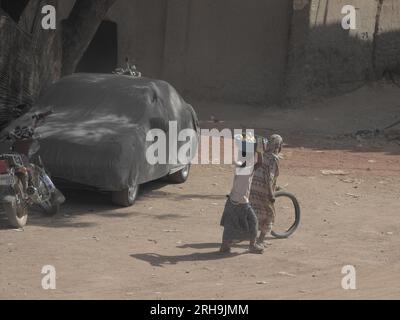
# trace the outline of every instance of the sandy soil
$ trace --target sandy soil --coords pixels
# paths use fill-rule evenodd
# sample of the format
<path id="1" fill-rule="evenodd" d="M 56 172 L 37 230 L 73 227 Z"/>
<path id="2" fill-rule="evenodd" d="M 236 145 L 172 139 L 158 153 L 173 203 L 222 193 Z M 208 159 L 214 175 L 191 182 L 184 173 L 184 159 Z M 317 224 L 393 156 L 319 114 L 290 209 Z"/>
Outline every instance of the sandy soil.
<path id="1" fill-rule="evenodd" d="M 202 121 L 202 127 L 254 127 L 261 133 L 281 132 L 286 141 L 279 184 L 297 196 L 302 205 L 302 225 L 291 238 L 284 240 L 270 239 L 264 255 L 249 255 L 246 243 L 237 245 L 229 256 L 217 254 L 222 232 L 219 221 L 232 179 L 232 167 L 223 165 L 193 166 L 189 181 L 183 185 L 167 185 L 160 181 L 145 185 L 135 206 L 119 210 L 109 204 L 109 195 L 85 192 L 70 192 L 60 215 L 52 218 L 45 217 L 39 213 L 32 213 L 28 226 L 22 232 L 8 228 L 4 215 L 0 213 L 0 298 L 7 299 L 77 299 L 192 299 L 317 299 L 400 298 L 400 145 L 383 139 L 364 140 L 340 137 L 340 135 L 363 129 L 383 128 L 400 116 L 400 88 L 378 84 L 347 95 L 316 103 L 305 110 L 283 110 L 254 107 L 234 106 L 202 103 L 194 104 Z M 44 291 L 41 286 L 43 265 L 54 265 L 57 272 L 57 290 Z M 344 265 L 354 265 L 357 273 L 357 290 L 343 290 L 341 286 Z M 325 169 L 342 170 L 349 174 L 344 176 L 324 175 L 320 171 Z"/>

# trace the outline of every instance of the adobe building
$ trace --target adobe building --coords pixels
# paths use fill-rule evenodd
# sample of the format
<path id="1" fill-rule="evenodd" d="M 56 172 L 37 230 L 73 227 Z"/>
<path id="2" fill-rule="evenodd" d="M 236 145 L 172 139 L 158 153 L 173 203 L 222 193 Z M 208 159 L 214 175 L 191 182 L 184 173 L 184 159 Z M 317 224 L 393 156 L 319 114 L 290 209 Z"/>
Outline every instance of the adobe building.
<path id="1" fill-rule="evenodd" d="M 106 20 L 102 23 L 78 67 L 77 72 L 110 72 L 116 67 L 125 66 L 125 57 L 129 57 L 137 66 L 144 76 L 168 80 L 187 98 L 205 100 L 222 100 L 230 103 L 270 105 L 281 104 L 286 101 L 297 104 L 304 98 L 315 96 L 329 96 L 352 90 L 362 85 L 367 81 L 377 79 L 387 72 L 394 72 L 400 69 L 400 2 L 395 0 L 185 0 L 117 0 L 108 13 Z M 353 30 L 344 30 L 341 25 L 343 6 L 352 3 L 357 9 L 357 28 Z M 57 16 L 58 24 L 67 17 L 75 0 L 58 0 Z M 11 0 L 0 0 L 10 6 Z"/>
<path id="2" fill-rule="evenodd" d="M 194 98 L 238 102 L 261 103 L 278 101 L 283 83 L 287 56 L 291 9 L 290 0 L 217 0 L 118 0 L 110 10 L 107 19 L 102 25 L 89 50 L 91 54 L 86 60 L 86 66 L 81 64 L 77 71 L 96 71 L 92 62 L 97 59 L 100 72 L 106 60 L 108 69 L 110 69 L 109 61 L 123 67 L 126 55 L 133 59 L 139 70 L 146 76 L 164 79 L 171 82 L 179 91 Z M 71 8 L 73 1 L 59 1 L 61 17 L 66 17 Z"/>

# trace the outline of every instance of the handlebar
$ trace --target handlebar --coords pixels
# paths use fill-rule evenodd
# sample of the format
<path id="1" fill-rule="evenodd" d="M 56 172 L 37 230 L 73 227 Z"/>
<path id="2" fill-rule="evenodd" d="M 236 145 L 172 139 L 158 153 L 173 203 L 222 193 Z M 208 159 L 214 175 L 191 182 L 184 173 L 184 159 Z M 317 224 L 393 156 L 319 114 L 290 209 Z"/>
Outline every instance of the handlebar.
<path id="1" fill-rule="evenodd" d="M 49 110 L 49 111 L 42 113 L 38 113 L 33 115 L 33 119 L 38 120 L 42 120 L 51 115 L 52 113 L 53 115 L 53 110 Z"/>
<path id="2" fill-rule="evenodd" d="M 33 123 L 21 125 L 16 124 L 14 129 L 9 129 L 8 131 L 7 128 L 1 132 L 4 133 L 0 138 L 0 142 L 3 142 L 9 140 L 13 140 L 18 139 L 21 137 L 27 138 L 28 137 L 36 139 L 37 137 L 34 136 L 34 132 L 35 130 L 38 126 L 39 122 L 44 120 L 47 117 L 54 113 L 53 109 L 49 111 L 40 113 L 36 113 L 31 116 Z M 6 131 L 7 130 L 7 132 L 3 132 Z"/>
<path id="3" fill-rule="evenodd" d="M 34 128 L 36 128 L 38 123 L 42 120 L 43 120 L 55 112 L 53 110 L 49 110 L 49 111 L 42 113 L 37 113 L 32 116 L 32 117 L 35 121 L 34 124 Z"/>

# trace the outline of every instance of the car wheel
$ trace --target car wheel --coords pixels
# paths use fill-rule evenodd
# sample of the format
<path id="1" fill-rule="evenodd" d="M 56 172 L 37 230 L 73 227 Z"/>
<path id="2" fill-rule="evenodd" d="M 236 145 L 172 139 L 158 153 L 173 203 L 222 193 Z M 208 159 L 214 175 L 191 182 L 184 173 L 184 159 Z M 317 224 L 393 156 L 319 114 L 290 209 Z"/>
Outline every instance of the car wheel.
<path id="1" fill-rule="evenodd" d="M 135 184 L 135 185 L 131 187 L 121 191 L 112 192 L 112 202 L 116 205 L 124 207 L 129 207 L 133 205 L 134 204 L 138 194 L 139 189 L 139 185 Z"/>
<path id="2" fill-rule="evenodd" d="M 189 176 L 190 170 L 190 164 L 188 164 L 182 169 L 168 176 L 168 180 L 173 183 L 179 184 L 184 183 L 186 182 Z"/>

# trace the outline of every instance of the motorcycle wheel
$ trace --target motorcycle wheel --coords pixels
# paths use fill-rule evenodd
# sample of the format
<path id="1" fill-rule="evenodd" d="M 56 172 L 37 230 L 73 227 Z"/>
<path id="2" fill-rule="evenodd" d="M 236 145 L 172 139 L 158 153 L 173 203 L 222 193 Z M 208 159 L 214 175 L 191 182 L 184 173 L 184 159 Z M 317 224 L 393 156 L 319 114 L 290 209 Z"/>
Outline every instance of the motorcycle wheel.
<path id="1" fill-rule="evenodd" d="M 10 224 L 15 228 L 22 228 L 26 225 L 28 216 L 28 209 L 24 201 L 23 185 L 21 181 L 18 177 L 15 177 L 16 181 L 15 188 L 15 196 L 9 196 L 5 197 L 3 205 L 4 210 Z"/>

